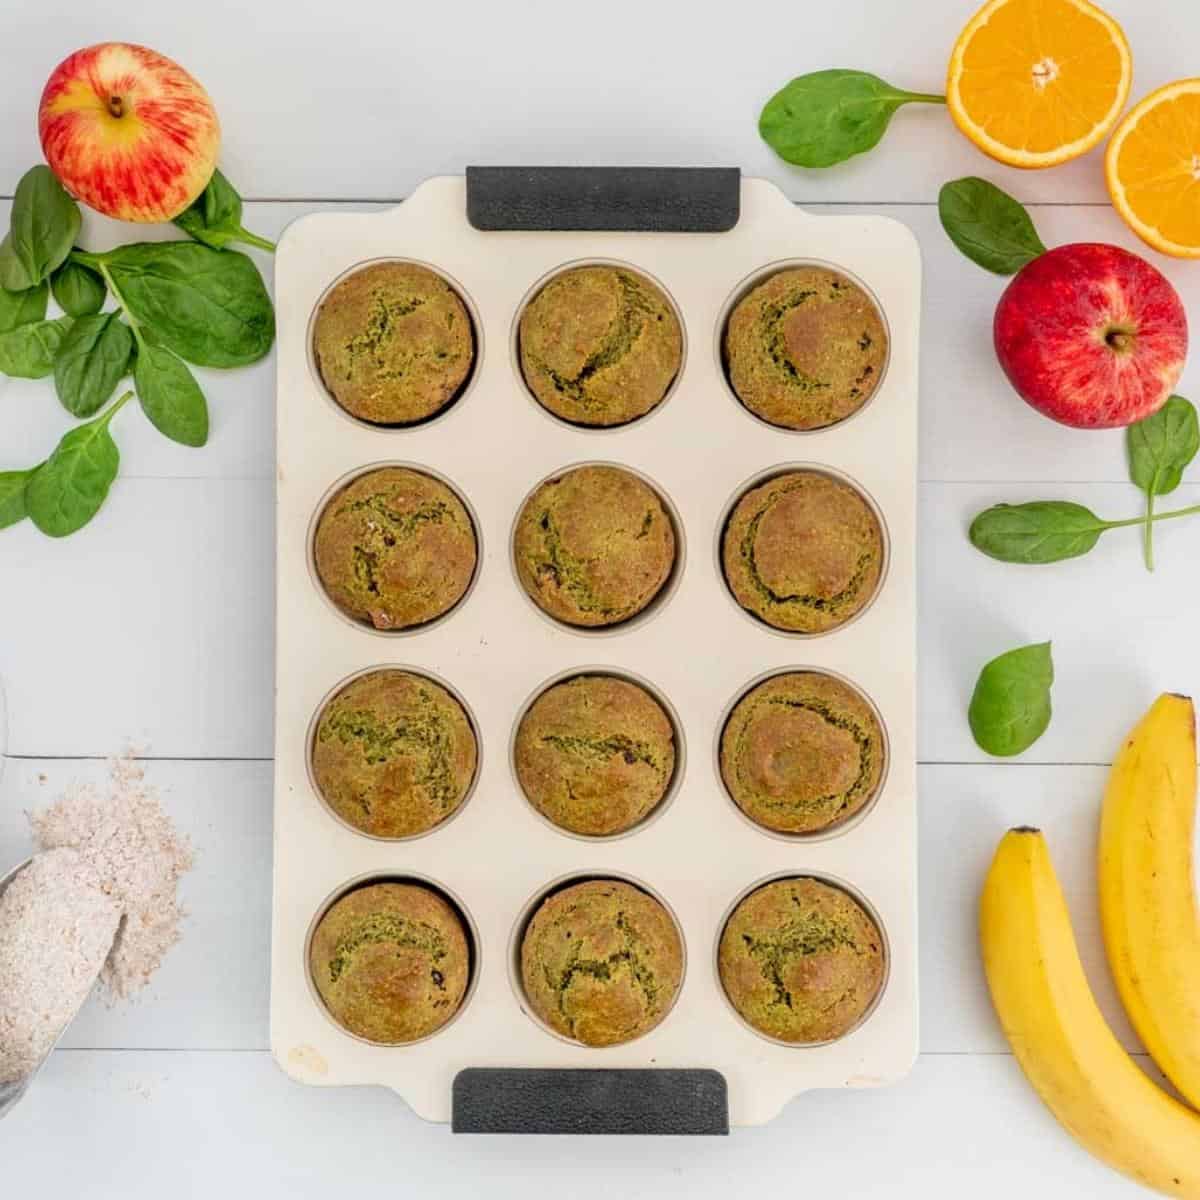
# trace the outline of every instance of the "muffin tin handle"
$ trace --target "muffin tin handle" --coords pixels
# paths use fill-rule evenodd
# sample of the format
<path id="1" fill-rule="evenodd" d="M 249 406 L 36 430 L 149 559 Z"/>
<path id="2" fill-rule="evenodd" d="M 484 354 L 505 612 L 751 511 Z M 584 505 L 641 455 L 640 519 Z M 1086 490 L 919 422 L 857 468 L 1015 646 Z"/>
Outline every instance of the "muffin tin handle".
<path id="1" fill-rule="evenodd" d="M 470 1068 L 460 1071 L 453 1083 L 452 1128 L 455 1133 L 722 1135 L 729 1134 L 727 1085 L 723 1075 L 712 1069 L 582 1069 Z"/>
<path id="2" fill-rule="evenodd" d="M 740 168 L 619 167 L 467 167 L 466 171 L 468 221 L 477 229 L 487 231 L 584 231 L 721 233 L 736 226 L 740 213 Z"/>

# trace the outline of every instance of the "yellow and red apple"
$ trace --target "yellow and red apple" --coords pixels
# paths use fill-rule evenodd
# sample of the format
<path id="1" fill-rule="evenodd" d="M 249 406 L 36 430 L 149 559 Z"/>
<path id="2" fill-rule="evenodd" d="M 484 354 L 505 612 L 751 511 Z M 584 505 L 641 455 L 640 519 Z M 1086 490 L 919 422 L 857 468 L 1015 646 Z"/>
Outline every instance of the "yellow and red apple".
<path id="1" fill-rule="evenodd" d="M 47 162 L 64 187 L 79 200 L 106 215 L 126 221 L 157 222 L 171 220 L 190 205 L 207 184 L 215 168 L 220 142 L 220 127 L 213 104 L 202 86 L 177 63 L 143 46 L 121 43 L 103 43 L 74 52 L 54 69 L 44 89 L 39 108 L 39 134 Z"/>

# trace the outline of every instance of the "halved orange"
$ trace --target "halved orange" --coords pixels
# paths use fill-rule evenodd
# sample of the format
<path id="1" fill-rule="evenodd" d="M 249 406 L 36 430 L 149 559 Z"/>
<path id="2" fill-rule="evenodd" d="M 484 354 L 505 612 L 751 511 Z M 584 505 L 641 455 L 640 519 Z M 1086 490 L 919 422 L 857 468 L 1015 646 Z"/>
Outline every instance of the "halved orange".
<path id="1" fill-rule="evenodd" d="M 956 124 L 969 139 L 989 156 L 1016 167 L 1040 168 L 1068 161 L 1095 147 L 1111 129 L 1128 97 L 1132 76 L 1130 49 L 1119 25 L 1088 0 L 989 0 L 964 28 L 955 45 L 948 70 L 947 102 Z"/>
<path id="2" fill-rule="evenodd" d="M 1200 78 L 1175 82 L 1156 90 L 1134 107 L 1119 124 L 1106 150 L 1105 171 L 1112 202 L 1129 227 L 1153 248 L 1177 257 L 1200 258 Z"/>

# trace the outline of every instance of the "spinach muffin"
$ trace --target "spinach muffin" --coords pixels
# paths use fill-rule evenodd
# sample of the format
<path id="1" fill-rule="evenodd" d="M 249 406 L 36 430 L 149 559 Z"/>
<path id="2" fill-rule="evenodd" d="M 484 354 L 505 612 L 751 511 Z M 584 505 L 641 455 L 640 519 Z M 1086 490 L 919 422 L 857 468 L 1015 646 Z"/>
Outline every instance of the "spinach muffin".
<path id="1" fill-rule="evenodd" d="M 724 354 L 729 383 L 746 408 L 771 424 L 794 430 L 816 429 L 842 421 L 867 403 L 881 379 L 888 352 L 888 335 L 878 308 L 864 290 L 847 277 L 827 267 L 810 265 L 782 270 L 754 288 L 733 308 L 724 335 Z"/>
<path id="2" fill-rule="evenodd" d="M 683 976 L 683 947 L 673 919 L 658 901 L 634 886 L 617 880 L 588 880 L 550 894 L 534 914 L 524 934 L 519 957 L 525 995 L 535 1015 L 556 1032 L 588 1046 L 608 1046 L 630 1041 L 658 1025 L 672 1006 Z"/>
<path id="3" fill-rule="evenodd" d="M 643 688 L 626 680 L 604 675 L 582 675 L 556 684 L 540 694 L 522 718 L 515 741 L 514 762 L 520 785 L 530 803 L 556 825 L 571 832 L 594 836 L 614 835 L 635 826 L 660 803 L 670 783 L 675 765 L 673 726 L 660 704 Z"/>
<path id="4" fill-rule="evenodd" d="M 520 367 L 528 387 L 541 405 L 564 420 L 587 426 L 613 426 L 628 423 L 660 404 L 682 364 L 682 333 L 677 317 L 663 292 L 646 278 L 625 268 L 599 265 L 574 268 L 555 276 L 528 303 L 519 322 Z"/>
<path id="5" fill-rule="evenodd" d="M 722 932 L 717 960 L 722 986 L 737 1012 L 757 1031 L 785 1042 L 807 1045 L 841 1038 L 859 1022 L 881 989 L 885 967 L 882 937 L 872 918 L 847 892 L 817 880 L 803 877 L 775 881 L 757 889 L 738 904 Z"/>
<path id="6" fill-rule="evenodd" d="M 723 568 L 728 585 L 739 604 L 768 625 L 785 631 L 810 634 L 828 631 L 848 621 L 869 603 L 879 586 L 884 563 L 883 533 L 876 515 L 860 493 L 850 485 L 813 470 L 782 474 L 745 493 L 734 507 L 723 536 Z"/>
<path id="7" fill-rule="evenodd" d="M 312 744 L 312 773 L 321 797 L 338 816 L 362 832 L 381 838 L 403 838 L 428 831 L 452 814 L 461 804 L 474 778 L 477 761 L 477 740 L 463 707 L 444 687 L 425 677 L 398 670 L 379 670 L 352 680 L 327 702 L 318 719 Z"/>
<path id="8" fill-rule="evenodd" d="M 836 678 L 817 672 L 795 672 L 776 675 L 753 688 L 737 702 L 721 734 L 720 773 L 731 798 L 754 822 L 770 830 L 800 834 L 820 832 L 842 822 L 861 810 L 876 794 L 882 775 L 885 755 L 882 729 L 870 705 L 856 690 Z"/>
<path id="9" fill-rule="evenodd" d="M 463 921 L 455 910 L 435 891 L 415 884 L 382 883 L 358 887 L 334 903 L 317 924 L 310 943 L 309 968 L 315 988 L 333 1018 L 351 1033 L 376 1043 L 399 1044 L 421 1039 L 442 1027 L 460 1007 L 471 975 L 471 953 Z"/>
<path id="10" fill-rule="evenodd" d="M 527 500 L 519 516 L 514 535 L 514 557 L 520 581 L 534 602 L 552 617 L 569 625 L 588 627 L 612 626 L 642 612 L 664 586 L 675 562 L 676 540 L 673 526 L 657 493 L 633 473 L 610 466 L 583 466 L 547 481 Z"/>
<path id="11" fill-rule="evenodd" d="M 456 397 L 470 374 L 475 356 L 473 328 L 464 302 L 441 276 L 415 263 L 380 262 L 353 272 L 334 287 L 319 308 L 313 328 L 313 353 L 318 372 L 328 391 L 343 409 L 359 419 L 381 425 L 408 425 L 436 414 Z"/>
<path id="12" fill-rule="evenodd" d="M 477 558 L 476 533 L 466 508 L 451 488 L 423 472 L 401 467 L 384 467 L 362 474 L 337 492 L 327 503 L 318 520 L 313 546 L 317 574 L 331 600 L 348 616 L 382 630 L 406 629 L 430 621 L 451 609 L 464 595 L 474 575 Z"/>

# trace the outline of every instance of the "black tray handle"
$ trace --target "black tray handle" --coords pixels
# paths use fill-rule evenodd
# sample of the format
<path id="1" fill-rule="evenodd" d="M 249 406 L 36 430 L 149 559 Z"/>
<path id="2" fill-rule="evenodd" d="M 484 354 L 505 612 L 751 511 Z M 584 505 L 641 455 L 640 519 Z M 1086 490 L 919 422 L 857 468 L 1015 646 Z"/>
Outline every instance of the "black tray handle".
<path id="1" fill-rule="evenodd" d="M 585 167 L 492 167 L 468 166 L 466 170 L 468 220 L 475 228 L 487 231 L 583 231 L 720 233 L 734 228 L 740 215 L 740 168 Z"/>
<path id="2" fill-rule="evenodd" d="M 658 1135 L 726 1135 L 729 1131 L 726 1079 L 712 1069 L 582 1069 L 470 1068 L 460 1071 L 453 1081 L 452 1129 L 456 1133 Z"/>

